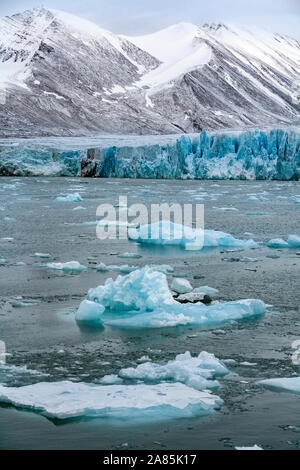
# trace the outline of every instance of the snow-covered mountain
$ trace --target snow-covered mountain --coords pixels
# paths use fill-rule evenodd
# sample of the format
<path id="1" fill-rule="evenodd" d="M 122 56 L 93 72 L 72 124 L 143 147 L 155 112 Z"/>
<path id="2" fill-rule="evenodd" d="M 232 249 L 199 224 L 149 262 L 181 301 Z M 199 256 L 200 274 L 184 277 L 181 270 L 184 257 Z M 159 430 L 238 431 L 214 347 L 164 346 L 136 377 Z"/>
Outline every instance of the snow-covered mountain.
<path id="1" fill-rule="evenodd" d="M 282 35 L 259 32 L 252 33 L 223 25 L 205 25 L 201 28 L 188 23 L 181 23 L 150 35 L 135 37 L 116 35 L 92 23 L 65 13 L 40 8 L 3 18 L 0 22 L 0 135 L 84 135 L 100 133 L 133 134 L 197 132 L 203 129 L 210 130 L 295 125 L 300 124 L 299 115 L 300 46 L 297 41 Z"/>

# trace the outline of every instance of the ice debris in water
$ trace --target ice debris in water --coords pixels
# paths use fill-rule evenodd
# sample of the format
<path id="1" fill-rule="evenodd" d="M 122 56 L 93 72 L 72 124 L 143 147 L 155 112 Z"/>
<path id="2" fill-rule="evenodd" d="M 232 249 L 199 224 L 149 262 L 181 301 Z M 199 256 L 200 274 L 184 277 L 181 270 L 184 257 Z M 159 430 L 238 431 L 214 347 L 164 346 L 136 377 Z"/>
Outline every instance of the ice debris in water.
<path id="1" fill-rule="evenodd" d="M 256 445 L 250 446 L 239 446 L 235 447 L 235 450 L 242 451 L 259 451 L 263 450 L 263 448 L 255 444 Z"/>
<path id="2" fill-rule="evenodd" d="M 2 219 L 4 222 L 15 222 L 16 220 L 16 219 L 12 217 L 7 216 Z"/>
<path id="3" fill-rule="evenodd" d="M 55 263 L 47 263 L 46 266 L 51 269 L 56 270 L 60 270 L 67 273 L 80 273 L 87 270 L 87 266 L 82 265 L 77 261 L 68 261 L 70 262 L 62 263 L 61 262 Z"/>
<path id="4" fill-rule="evenodd" d="M 121 369 L 118 375 L 123 379 L 140 380 L 148 382 L 165 380 L 184 383 L 188 386 L 198 390 L 213 389 L 219 388 L 220 383 L 214 378 L 223 376 L 229 373 L 225 365 L 212 354 L 203 351 L 196 357 L 192 357 L 188 350 L 186 353 L 177 355 L 175 360 L 171 360 L 163 365 L 152 362 L 146 362 L 141 364 L 134 368 L 133 367 Z"/>
<path id="5" fill-rule="evenodd" d="M 174 299 L 168 285 L 166 275 L 148 266 L 124 276 L 118 276 L 116 280 L 107 279 L 105 284 L 89 290 L 86 299 L 104 306 L 105 310 L 101 316 L 101 321 L 105 324 L 128 328 L 155 328 L 180 325 L 199 325 L 205 327 L 210 327 L 223 323 L 263 314 L 266 310 L 265 304 L 261 300 L 249 299 L 215 304 L 208 306 L 201 304 L 181 304 Z M 94 317 L 94 311 L 91 307 L 91 316 Z"/>
<path id="6" fill-rule="evenodd" d="M 56 197 L 55 201 L 60 202 L 79 202 L 83 201 L 83 200 L 79 193 L 71 193 L 64 196 L 60 196 Z"/>
<path id="7" fill-rule="evenodd" d="M 300 377 L 293 377 L 289 378 L 278 378 L 262 380 L 257 383 L 261 384 L 267 388 L 277 391 L 284 391 L 297 394 L 300 394 Z"/>
<path id="8" fill-rule="evenodd" d="M 123 274 L 127 274 L 140 268 L 138 266 L 120 265 L 121 266 L 115 265 L 106 265 L 105 263 L 101 263 L 95 268 L 100 272 L 106 272 L 110 271 L 115 272 L 119 272 Z M 168 273 L 172 273 L 174 270 L 171 266 L 167 265 L 150 265 L 151 268 L 156 270 L 157 271 L 162 272 L 166 274 Z"/>
<path id="9" fill-rule="evenodd" d="M 73 208 L 73 212 L 74 211 L 86 210 L 86 208 L 82 206 L 77 206 Z"/>
<path id="10" fill-rule="evenodd" d="M 101 322 L 101 314 L 104 312 L 105 308 L 100 304 L 86 299 L 81 302 L 81 303 L 76 313 L 75 317 L 76 321 L 81 322 Z"/>
<path id="11" fill-rule="evenodd" d="M 287 242 L 290 247 L 293 248 L 299 248 L 300 246 L 300 236 L 294 235 L 290 235 L 288 238 Z"/>
<path id="12" fill-rule="evenodd" d="M 201 286 L 194 289 L 193 292 L 198 293 L 200 293 L 208 295 L 213 298 L 218 296 L 219 292 L 218 289 L 213 288 L 208 286 Z"/>
<path id="13" fill-rule="evenodd" d="M 125 252 L 126 253 L 119 254 L 118 257 L 121 258 L 127 258 L 138 259 L 142 257 L 143 256 L 137 253 L 133 253 Z"/>
<path id="14" fill-rule="evenodd" d="M 41 253 L 37 252 L 33 254 L 32 257 L 45 258 L 51 258 L 51 255 L 48 253 Z"/>
<path id="15" fill-rule="evenodd" d="M 52 418 L 65 419 L 79 417 L 97 417 L 121 419 L 125 421 L 143 420 L 147 419 L 160 420 L 176 418 L 188 418 L 210 414 L 221 406 L 223 402 L 219 397 L 207 391 L 199 391 L 180 383 L 141 384 L 131 385 L 100 385 L 84 383 L 76 383 L 67 381 L 59 382 L 42 382 L 31 385 L 19 387 L 7 387 L 0 384 L 0 401 L 39 412 L 48 417 Z"/>
<path id="16" fill-rule="evenodd" d="M 268 247 L 273 248 L 296 248 L 300 247 L 300 236 L 294 235 L 290 235 L 287 241 L 284 240 L 280 238 L 270 240 L 267 245 Z"/>
<path id="17" fill-rule="evenodd" d="M 163 220 L 152 224 L 144 225 L 140 227 L 128 230 L 129 238 L 137 242 L 154 244 L 159 245 L 178 245 L 188 249 L 201 249 L 204 247 L 226 247 L 249 248 L 255 248 L 259 245 L 251 239 L 245 240 L 237 239 L 228 233 L 212 230 L 207 230 L 193 229 L 187 226 Z"/>
<path id="18" fill-rule="evenodd" d="M 191 292 L 193 289 L 190 283 L 187 279 L 181 278 L 174 278 L 171 285 L 171 289 L 175 292 L 179 294 L 185 294 Z"/>

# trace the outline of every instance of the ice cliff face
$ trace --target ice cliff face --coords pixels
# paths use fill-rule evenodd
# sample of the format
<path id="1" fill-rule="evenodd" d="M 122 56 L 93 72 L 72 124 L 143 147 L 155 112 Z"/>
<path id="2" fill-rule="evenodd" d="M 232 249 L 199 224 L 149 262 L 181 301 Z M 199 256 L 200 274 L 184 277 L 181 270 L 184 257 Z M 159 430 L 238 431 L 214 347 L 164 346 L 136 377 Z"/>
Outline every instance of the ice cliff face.
<path id="1" fill-rule="evenodd" d="M 53 176 L 66 175 L 100 177 L 181 179 L 263 179 L 300 180 L 300 133 L 298 129 L 291 130 L 277 130 L 225 133 L 203 133 L 166 138 L 146 137 L 88 139 L 79 144 L 77 139 L 37 139 L 0 141 L 0 175 L 46 175 Z"/>
<path id="2" fill-rule="evenodd" d="M 103 133 L 126 134 L 161 134 L 198 132 L 203 130 L 240 129 L 269 126 L 278 127 L 299 124 L 299 83 L 300 45 L 296 40 L 276 34 L 247 32 L 221 25 L 205 25 L 201 28 L 187 23 L 180 23 L 153 34 L 140 37 L 128 37 L 115 35 L 89 22 L 65 13 L 40 8 L 3 18 L 0 22 L 0 136 L 62 135 L 87 135 Z"/>

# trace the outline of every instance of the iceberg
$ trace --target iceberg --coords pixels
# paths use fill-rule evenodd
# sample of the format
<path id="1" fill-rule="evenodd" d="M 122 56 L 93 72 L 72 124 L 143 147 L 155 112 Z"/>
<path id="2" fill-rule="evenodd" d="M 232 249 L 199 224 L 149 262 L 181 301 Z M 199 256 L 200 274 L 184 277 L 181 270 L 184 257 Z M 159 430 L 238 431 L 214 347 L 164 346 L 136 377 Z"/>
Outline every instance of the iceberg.
<path id="1" fill-rule="evenodd" d="M 96 138 L 18 139 L 3 139 L 0 143 L 0 175 L 32 176 L 36 175 L 69 176 L 85 176 L 128 178 L 175 179 L 210 179 L 265 180 L 269 179 L 282 180 L 300 180 L 300 135 L 299 128 L 291 128 L 282 129 L 252 130 L 246 131 L 208 132 L 204 131 L 198 134 L 171 136 L 121 136 Z"/>
<path id="2" fill-rule="evenodd" d="M 262 380 L 258 382 L 260 384 L 272 390 L 279 391 L 288 392 L 298 394 L 300 394 L 300 377 L 292 377 L 290 378 L 279 378 Z"/>
<path id="3" fill-rule="evenodd" d="M 212 230 L 203 230 L 190 228 L 190 227 L 164 220 L 150 224 L 143 225 L 140 227 L 128 230 L 128 238 L 140 243 L 145 243 L 165 246 L 166 245 L 177 245 L 189 249 L 201 250 L 204 247 L 219 247 L 250 248 L 257 248 L 258 244 L 252 239 L 245 240 L 236 238 L 229 234 L 224 232 Z"/>
<path id="4" fill-rule="evenodd" d="M 220 385 L 218 381 L 213 379 L 217 377 L 221 377 L 229 373 L 225 365 L 212 354 L 203 351 L 196 357 L 192 357 L 188 350 L 186 353 L 177 355 L 175 359 L 170 361 L 163 365 L 151 362 L 147 362 L 140 364 L 135 368 L 125 368 L 120 370 L 118 376 L 127 380 L 140 380 L 148 382 L 167 380 L 168 381 L 180 382 L 197 390 L 214 389 L 218 388 Z"/>
<path id="5" fill-rule="evenodd" d="M 82 417 L 99 418 L 111 418 L 120 419 L 126 423 L 131 421 L 152 419 L 159 420 L 179 418 L 188 418 L 207 415 L 220 408 L 223 402 L 219 397 L 207 391 L 199 391 L 180 383 L 165 383 L 150 385 L 143 384 L 129 385 L 116 384 L 112 385 L 100 385 L 84 383 L 75 383 L 67 381 L 59 382 L 42 382 L 20 387 L 7 387 L 0 384 L 0 402 L 32 410 L 40 413 L 49 418 L 65 419 Z"/>
<path id="6" fill-rule="evenodd" d="M 157 271 L 153 268 L 147 266 L 141 269 L 136 270 L 124 276 L 119 275 L 115 280 L 107 279 L 105 284 L 88 290 L 87 300 L 101 304 L 106 309 L 101 316 L 102 324 L 127 328 L 157 328 L 181 325 L 195 325 L 207 328 L 221 324 L 264 314 L 266 310 L 265 304 L 261 301 L 256 299 L 246 299 L 237 301 L 221 303 L 215 303 L 209 306 L 202 304 L 181 304 L 174 299 L 168 285 L 166 274 Z"/>

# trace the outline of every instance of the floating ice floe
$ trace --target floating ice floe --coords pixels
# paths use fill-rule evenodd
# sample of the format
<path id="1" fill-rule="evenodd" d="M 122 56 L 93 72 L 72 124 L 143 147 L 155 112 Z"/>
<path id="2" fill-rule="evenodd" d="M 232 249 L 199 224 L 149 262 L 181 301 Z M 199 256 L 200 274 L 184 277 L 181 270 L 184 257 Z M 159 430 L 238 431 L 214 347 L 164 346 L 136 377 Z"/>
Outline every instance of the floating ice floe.
<path id="1" fill-rule="evenodd" d="M 196 357 L 192 357 L 188 350 L 186 353 L 177 355 L 175 359 L 170 361 L 163 365 L 152 362 L 146 362 L 141 364 L 134 368 L 133 367 L 121 369 L 118 375 L 123 379 L 140 380 L 147 382 L 160 381 L 164 380 L 183 383 L 188 386 L 198 390 L 215 389 L 221 386 L 215 377 L 221 377 L 229 373 L 225 365 L 212 354 L 203 351 Z"/>
<path id="2" fill-rule="evenodd" d="M 287 241 L 284 240 L 280 238 L 270 240 L 267 245 L 268 247 L 273 248 L 299 248 L 300 246 L 300 236 L 294 235 L 290 235 Z"/>
<path id="3" fill-rule="evenodd" d="M 300 246 L 300 236 L 294 235 L 290 235 L 288 238 L 287 242 L 289 246 L 289 247 L 294 248 L 299 248 Z"/>
<path id="4" fill-rule="evenodd" d="M 100 317 L 103 324 L 111 325 L 128 328 L 155 328 L 182 325 L 198 325 L 204 327 L 209 327 L 262 314 L 266 311 L 265 305 L 261 300 L 249 299 L 215 304 L 208 306 L 201 304 L 181 304 L 174 299 L 168 285 L 166 274 L 147 266 L 124 276 L 118 276 L 116 280 L 107 279 L 105 284 L 89 290 L 87 296 L 88 300 L 102 305 L 106 309 Z M 94 309 L 91 307 L 91 317 L 94 318 Z"/>
<path id="5" fill-rule="evenodd" d="M 196 288 L 192 291 L 195 293 L 202 293 L 208 295 L 213 298 L 218 296 L 219 292 L 218 289 L 213 288 L 208 286 L 201 286 Z"/>
<path id="6" fill-rule="evenodd" d="M 86 299 L 81 302 L 81 303 L 76 313 L 75 317 L 76 321 L 81 322 L 101 322 L 101 314 L 104 312 L 105 308 L 100 304 Z"/>
<path id="7" fill-rule="evenodd" d="M 79 202 L 83 201 L 83 200 L 79 193 L 71 193 L 64 196 L 59 196 L 54 200 L 57 202 Z"/>
<path id="8" fill-rule="evenodd" d="M 263 450 L 263 448 L 255 444 L 256 445 L 250 446 L 239 446 L 235 447 L 235 450 L 242 451 L 259 451 Z"/>
<path id="9" fill-rule="evenodd" d="M 267 388 L 277 391 L 283 391 L 298 394 L 300 394 L 300 377 L 293 377 L 289 378 L 280 378 L 268 379 L 260 381 L 257 383 L 261 384 Z"/>
<path id="10" fill-rule="evenodd" d="M 226 247 L 249 248 L 255 248 L 259 245 L 253 239 L 245 240 L 237 239 L 227 233 L 218 231 L 193 229 L 190 227 L 168 221 L 160 221 L 155 223 L 128 230 L 128 234 L 129 238 L 137 242 L 160 245 L 176 245 L 184 247 L 186 249 L 201 249 L 204 247 Z"/>
<path id="11" fill-rule="evenodd" d="M 86 208 L 82 206 L 75 206 L 77 207 L 73 208 L 73 212 L 74 211 L 86 210 Z"/>
<path id="12" fill-rule="evenodd" d="M 250 196 L 248 199 L 249 202 L 261 202 L 268 201 L 268 199 L 262 196 Z"/>
<path id="13" fill-rule="evenodd" d="M 110 271 L 115 272 L 119 272 L 123 274 L 127 274 L 140 268 L 138 267 L 140 266 L 118 265 L 106 265 L 105 263 L 101 263 L 95 268 L 100 272 L 106 272 Z M 172 273 L 174 270 L 171 266 L 167 265 L 150 265 L 151 268 L 157 271 L 162 272 L 166 274 L 168 273 Z"/>
<path id="14" fill-rule="evenodd" d="M 7 216 L 2 219 L 4 222 L 15 222 L 16 220 L 16 219 L 12 217 Z"/>
<path id="15" fill-rule="evenodd" d="M 185 294 L 191 292 L 193 289 L 190 283 L 187 279 L 181 278 L 174 278 L 171 285 L 171 289 L 175 292 L 179 294 Z"/>
<path id="16" fill-rule="evenodd" d="M 51 258 L 51 255 L 48 253 L 42 253 L 36 252 L 38 253 L 34 253 L 34 254 L 30 256 L 34 257 L 43 258 L 48 259 L 46 258 Z"/>
<path id="17" fill-rule="evenodd" d="M 48 417 L 52 418 L 65 419 L 79 417 L 97 417 L 121 419 L 125 421 L 152 419 L 159 420 L 178 418 L 187 418 L 206 415 L 210 414 L 221 406 L 223 402 L 219 397 L 206 391 L 199 391 L 180 383 L 163 383 L 151 385 L 142 384 L 132 385 L 99 385 L 84 383 L 76 383 L 67 381 L 59 382 L 43 382 L 17 388 L 0 385 L 0 401 L 39 412 Z"/>
<path id="18" fill-rule="evenodd" d="M 51 269 L 56 270 L 60 270 L 64 272 L 71 273 L 80 273 L 87 270 L 87 266 L 82 265 L 77 261 L 68 261 L 70 262 L 63 263 L 57 262 L 59 263 L 47 263 L 46 266 Z"/>
<path id="19" fill-rule="evenodd" d="M 119 254 L 118 257 L 121 258 L 127 258 L 138 259 L 142 257 L 143 256 L 137 253 L 131 253 L 127 252 L 125 253 Z"/>

